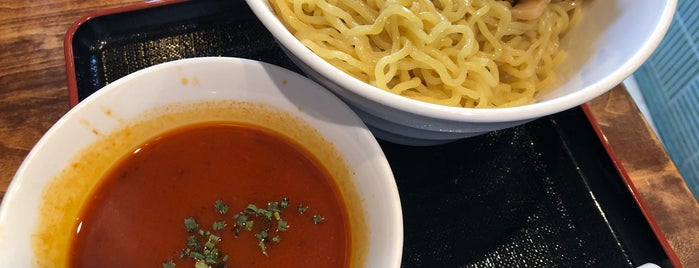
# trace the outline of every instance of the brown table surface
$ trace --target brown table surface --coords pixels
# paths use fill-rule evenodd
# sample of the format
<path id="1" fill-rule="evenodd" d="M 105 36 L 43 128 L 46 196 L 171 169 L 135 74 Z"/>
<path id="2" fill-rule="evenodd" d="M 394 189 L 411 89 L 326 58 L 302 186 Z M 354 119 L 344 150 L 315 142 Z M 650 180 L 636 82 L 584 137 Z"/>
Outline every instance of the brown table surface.
<path id="1" fill-rule="evenodd" d="M 69 110 L 69 106 L 63 45 L 64 35 L 72 23 L 92 11 L 142 2 L 145 0 L 94 0 L 90 1 L 50 0 L 23 1 L 18 0 L 0 1 L 0 199 L 3 196 L 14 174 L 26 155 L 48 128 Z M 587 103 L 608 142 L 637 189 L 640 196 L 683 265 L 687 267 L 699 267 L 699 205 L 692 195 L 659 141 L 645 121 L 624 87 L 620 85 L 603 95 Z"/>

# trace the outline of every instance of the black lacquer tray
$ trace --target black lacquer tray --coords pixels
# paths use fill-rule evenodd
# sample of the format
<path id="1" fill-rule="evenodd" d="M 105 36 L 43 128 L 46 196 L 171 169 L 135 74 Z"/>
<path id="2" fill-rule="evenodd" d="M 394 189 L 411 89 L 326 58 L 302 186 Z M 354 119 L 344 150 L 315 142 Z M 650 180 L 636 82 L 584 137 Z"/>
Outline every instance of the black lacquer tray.
<path id="1" fill-rule="evenodd" d="M 411 147 L 379 141 L 393 169 L 402 201 L 405 229 L 403 267 L 633 267 L 648 263 L 654 263 L 663 267 L 679 266 L 679 262 L 636 196 L 628 178 L 615 164 L 613 154 L 598 137 L 594 121 L 581 106 L 513 128 L 494 132 L 444 145 L 425 147 Z M 105 85 L 134 71 L 169 60 L 205 56 L 226 56 L 247 58 L 267 62 L 301 72 L 283 53 L 271 35 L 248 8 L 244 1 L 200 0 L 153 2 L 97 12 L 84 17 L 73 25 L 66 35 L 66 59 L 71 105 L 76 104 Z"/>

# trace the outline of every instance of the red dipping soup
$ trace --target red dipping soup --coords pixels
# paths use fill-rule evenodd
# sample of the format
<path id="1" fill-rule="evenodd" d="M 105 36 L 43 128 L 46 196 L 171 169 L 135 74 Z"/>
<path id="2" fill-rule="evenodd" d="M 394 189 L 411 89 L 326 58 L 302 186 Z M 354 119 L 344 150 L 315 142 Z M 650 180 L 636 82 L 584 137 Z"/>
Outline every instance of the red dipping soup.
<path id="1" fill-rule="evenodd" d="M 249 125 L 220 123 L 207 123 L 184 127 L 164 134 L 144 144 L 114 166 L 96 188 L 80 212 L 70 250 L 69 263 L 70 267 L 162 267 L 165 262 L 172 261 L 178 267 L 194 267 L 195 260 L 187 256 L 180 258 L 189 236 L 199 237 L 198 231 L 188 233 L 183 222 L 185 218 L 193 217 L 201 228 L 220 237 L 215 248 L 228 257 L 225 263 L 227 267 L 349 267 L 351 246 L 347 208 L 333 179 L 321 163 L 300 145 L 275 132 Z M 284 197 L 289 199 L 289 206 L 279 214 L 288 225 L 285 232 L 276 231 L 276 222 L 255 221 L 256 227 L 270 225 L 269 237 L 263 243 L 268 256 L 263 254 L 255 231 L 240 231 L 237 238 L 232 230 L 235 224 L 233 216 L 251 204 L 266 208 L 269 201 L 278 201 Z M 213 208 L 217 200 L 222 200 L 230 209 L 225 215 Z M 215 221 L 226 221 L 223 230 L 213 231 L 212 226 Z M 308 209 L 302 214 L 297 211 L 298 204 L 308 205 Z M 324 220 L 316 224 L 313 218 L 318 213 Z M 275 234 L 281 239 L 278 243 L 270 240 Z"/>

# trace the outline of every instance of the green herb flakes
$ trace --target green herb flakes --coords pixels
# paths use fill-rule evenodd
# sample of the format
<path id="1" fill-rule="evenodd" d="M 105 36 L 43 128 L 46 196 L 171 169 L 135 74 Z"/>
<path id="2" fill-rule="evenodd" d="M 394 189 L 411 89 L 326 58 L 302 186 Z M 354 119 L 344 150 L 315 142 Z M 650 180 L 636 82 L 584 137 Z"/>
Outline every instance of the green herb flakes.
<path id="1" fill-rule="evenodd" d="M 209 268 L 209 266 L 204 260 L 200 260 L 195 263 L 195 268 Z"/>
<path id="2" fill-rule="evenodd" d="M 205 244 L 205 248 L 210 250 L 213 249 L 214 249 L 214 247 L 219 241 L 220 239 L 221 238 L 215 235 L 211 234 L 210 235 L 206 243 Z"/>
<path id="3" fill-rule="evenodd" d="M 162 268 L 175 268 L 175 263 L 171 260 L 166 262 L 165 261 L 162 265 Z"/>
<path id="4" fill-rule="evenodd" d="M 248 231 L 252 231 L 252 230 L 254 226 L 254 221 L 250 220 L 245 222 L 245 230 Z"/>
<path id="5" fill-rule="evenodd" d="M 307 211 L 308 207 L 308 206 L 301 204 L 300 203 L 297 207 L 297 212 L 298 210 L 299 214 L 303 214 Z"/>
<path id="6" fill-rule="evenodd" d="M 199 229 L 198 232 L 199 235 L 203 237 L 208 235 L 209 233 L 208 231 L 201 229 Z"/>
<path id="7" fill-rule="evenodd" d="M 195 231 L 198 227 L 198 225 L 193 217 L 189 217 L 184 220 L 184 225 L 186 229 L 186 231 L 191 233 L 191 232 Z"/>
<path id="8" fill-rule="evenodd" d="M 189 236 L 186 241 L 186 244 L 188 248 L 190 248 L 195 251 L 199 251 L 201 248 L 197 239 L 195 236 Z"/>
<path id="9" fill-rule="evenodd" d="M 268 254 L 266 248 L 266 244 L 265 246 L 264 241 L 260 240 L 258 244 L 258 245 L 260 248 L 263 255 L 268 256 Z"/>
<path id="10" fill-rule="evenodd" d="M 233 214 L 231 218 L 233 237 L 238 238 L 241 233 L 248 232 L 257 239 L 257 245 L 263 255 L 268 256 L 270 242 L 277 244 L 282 240 L 281 234 L 289 230 L 290 226 L 284 218 L 284 210 L 290 206 L 288 198 L 284 197 L 277 201 L 268 202 L 266 208 L 260 207 L 254 204 L 248 204 L 243 210 Z M 201 227 L 194 217 L 189 217 L 183 220 L 186 232 L 191 234 L 185 239 L 185 247 L 177 254 L 180 259 L 190 258 L 195 260 L 195 268 L 225 267 L 229 256 L 220 251 L 219 244 L 228 239 L 231 233 L 225 232 L 228 223 L 224 219 L 212 221 L 210 230 Z M 222 200 L 218 200 L 213 204 L 219 215 L 226 215 L 231 208 Z M 298 214 L 304 214 L 308 209 L 307 205 L 300 204 L 296 206 Z M 316 213 L 313 217 L 314 224 L 318 224 L 325 219 Z M 162 264 L 163 268 L 175 268 L 175 263 L 171 260 Z"/>
<path id="11" fill-rule="evenodd" d="M 282 220 L 279 220 L 277 226 L 277 231 L 279 232 L 283 232 L 287 230 L 288 226 L 287 222 Z"/>
<path id="12" fill-rule="evenodd" d="M 191 252 L 189 256 L 190 256 L 195 259 L 198 260 L 202 260 L 206 258 L 206 257 L 203 253 L 197 252 Z"/>
<path id="13" fill-rule="evenodd" d="M 281 198 L 281 199 L 279 203 L 280 208 L 283 209 L 287 208 L 289 204 L 289 199 L 285 197 Z"/>
<path id="14" fill-rule="evenodd" d="M 212 230 L 214 231 L 218 231 L 223 230 L 226 226 L 225 220 L 221 220 L 223 221 L 215 221 L 212 225 Z"/>
<path id="15" fill-rule="evenodd" d="M 279 202 L 270 202 L 269 201 L 267 210 L 271 211 L 272 212 L 278 212 L 280 211 L 280 207 Z"/>
<path id="16" fill-rule="evenodd" d="M 282 220 L 281 219 L 281 216 L 279 211 L 276 211 L 272 214 L 274 215 L 274 219 L 278 221 Z"/>
<path id="17" fill-rule="evenodd" d="M 322 222 L 323 220 L 324 222 L 324 218 L 321 215 L 317 214 L 316 213 L 313 217 L 314 224 L 318 224 Z"/>
<path id="18" fill-rule="evenodd" d="M 257 213 L 258 209 L 256 205 L 252 204 L 250 204 L 246 207 L 245 212 L 248 213 L 253 214 Z"/>
<path id="19" fill-rule="evenodd" d="M 244 230 L 248 228 L 252 228 L 252 221 L 248 221 L 248 218 L 247 214 L 242 213 L 238 213 L 233 216 L 234 226 L 234 232 L 236 236 L 237 237 L 240 230 Z"/>
<path id="20" fill-rule="evenodd" d="M 268 234 L 267 230 L 263 230 L 259 232 L 260 233 L 255 234 L 255 237 L 259 240 L 263 242 L 265 241 L 268 235 Z"/>
<path id="21" fill-rule="evenodd" d="M 214 205 L 217 211 L 221 214 L 225 214 L 228 212 L 229 208 L 222 200 L 217 200 L 219 201 L 216 201 L 215 205 Z"/>

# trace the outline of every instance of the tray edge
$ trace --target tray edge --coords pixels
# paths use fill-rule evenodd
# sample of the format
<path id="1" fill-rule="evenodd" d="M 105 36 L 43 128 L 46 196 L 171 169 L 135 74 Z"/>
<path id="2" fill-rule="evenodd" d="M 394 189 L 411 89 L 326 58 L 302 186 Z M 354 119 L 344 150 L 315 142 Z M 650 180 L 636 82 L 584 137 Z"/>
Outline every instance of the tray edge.
<path id="1" fill-rule="evenodd" d="M 67 86 L 69 97 L 69 105 L 71 108 L 78 104 L 79 100 L 77 84 L 77 80 L 75 67 L 73 45 L 73 39 L 76 32 L 82 25 L 91 20 L 103 16 L 127 12 L 155 7 L 188 1 L 189 0 L 160 0 L 158 1 L 148 1 L 141 3 L 132 4 L 119 7 L 97 10 L 87 13 L 71 24 L 64 36 L 64 53 L 66 69 L 66 74 Z"/>
<path id="2" fill-rule="evenodd" d="M 606 137 L 589 107 L 588 104 L 582 104 L 581 107 L 587 119 L 604 149 L 609 156 L 619 175 L 626 185 L 629 192 L 634 200 L 641 210 L 643 215 L 661 246 L 667 255 L 673 266 L 679 268 L 683 267 L 678 257 L 666 238 L 648 207 L 643 200 L 633 182 L 623 166 L 623 164 L 616 154 L 611 145 Z"/>
<path id="3" fill-rule="evenodd" d="M 670 245 L 650 211 L 645 203 L 642 199 L 620 160 L 609 143 L 587 104 L 582 104 L 580 106 L 600 142 L 609 156 L 618 173 L 626 185 L 634 200 L 641 210 L 644 217 L 651 228 L 655 236 L 674 267 L 683 267 L 678 257 Z M 64 52 L 66 67 L 66 77 L 68 86 L 69 100 L 69 104 L 71 108 L 78 104 L 79 100 L 75 67 L 73 48 L 72 44 L 74 35 L 78 28 L 86 22 L 98 17 L 143 9 L 165 5 L 188 1 L 189 0 L 163 0 L 159 1 L 152 1 L 93 11 L 81 17 L 71 24 L 64 37 Z"/>

